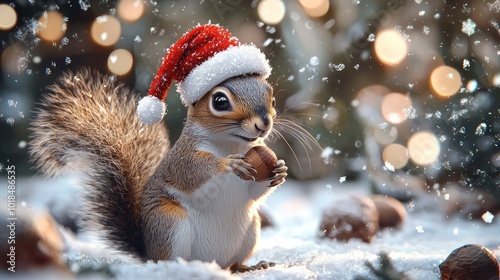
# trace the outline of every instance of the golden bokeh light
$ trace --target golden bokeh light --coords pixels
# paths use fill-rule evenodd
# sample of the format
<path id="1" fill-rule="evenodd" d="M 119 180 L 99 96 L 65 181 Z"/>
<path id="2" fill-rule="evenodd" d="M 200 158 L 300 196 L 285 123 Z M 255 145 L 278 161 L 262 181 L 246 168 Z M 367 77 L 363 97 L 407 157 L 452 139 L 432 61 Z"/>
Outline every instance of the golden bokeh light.
<path id="1" fill-rule="evenodd" d="M 329 8 L 329 1 L 327 0 L 299 0 L 299 2 L 310 17 L 319 17 L 323 16 L 328 12 Z"/>
<path id="2" fill-rule="evenodd" d="M 19 53 L 21 50 L 21 46 L 18 44 L 13 44 L 13 45 L 6 47 L 1 54 L 0 59 L 1 63 L 0 63 L 2 70 L 8 73 L 15 74 L 19 73 L 18 72 L 18 65 Z"/>
<path id="3" fill-rule="evenodd" d="M 381 115 L 380 109 L 380 105 L 385 95 L 391 91 L 385 87 L 381 85 L 371 85 L 359 91 L 356 97 L 352 102 L 351 105 L 356 108 L 358 114 L 362 120 L 372 125 L 376 125 L 383 121 Z"/>
<path id="4" fill-rule="evenodd" d="M 257 9 L 259 16 L 264 23 L 268 24 L 273 25 L 277 24 L 281 22 L 285 14 L 285 6 L 282 0 L 262 0 L 258 5 Z"/>
<path id="5" fill-rule="evenodd" d="M 121 26 L 119 22 L 115 17 L 108 15 L 103 15 L 105 16 L 100 16 L 96 18 L 91 27 L 91 38 L 98 44 L 104 46 L 110 46 L 116 43 L 119 39 L 121 35 Z"/>
<path id="6" fill-rule="evenodd" d="M 500 73 L 496 73 L 491 79 L 491 85 L 494 86 L 498 86 L 496 87 L 500 86 Z"/>
<path id="7" fill-rule="evenodd" d="M 0 4 L 0 30 L 9 30 L 14 27 L 17 21 L 17 14 L 15 10 L 10 6 L 6 4 Z"/>
<path id="8" fill-rule="evenodd" d="M 134 22 L 138 20 L 143 14 L 145 9 L 145 6 L 142 0 L 122 0 L 118 3 L 117 8 L 118 15 L 125 21 L 128 22 Z"/>
<path id="9" fill-rule="evenodd" d="M 439 66 L 432 71 L 430 78 L 430 85 L 432 89 L 438 96 L 443 97 L 448 97 L 453 95 L 457 93 L 461 86 L 461 77 L 459 72 L 455 69 L 451 67 L 447 66 Z"/>
<path id="10" fill-rule="evenodd" d="M 407 119 L 407 111 L 412 105 L 411 100 L 406 96 L 400 93 L 388 93 L 383 99 L 381 105 L 381 111 L 384 118 L 387 121 L 394 124 L 398 124 L 401 123 Z"/>
<path id="11" fill-rule="evenodd" d="M 399 32 L 395 30 L 390 29 L 381 31 L 376 35 L 374 49 L 376 55 L 381 62 L 385 64 L 390 66 L 398 64 L 407 56 L 408 47 L 406 42 L 403 36 Z"/>
<path id="12" fill-rule="evenodd" d="M 382 158 L 384 163 L 389 164 L 395 169 L 399 169 L 405 166 L 409 160 L 408 151 L 403 145 L 397 144 L 388 144 L 384 149 L 382 153 Z"/>
<path id="13" fill-rule="evenodd" d="M 407 146 L 408 152 L 411 159 L 415 164 L 422 166 L 427 166 L 431 164 L 437 160 L 440 153 L 440 144 L 437 138 L 433 133 L 426 131 L 422 131 L 416 133 L 412 135 L 408 141 Z"/>
<path id="14" fill-rule="evenodd" d="M 124 49 L 118 49 L 114 51 L 109 55 L 108 59 L 107 64 L 109 71 L 116 75 L 124 75 L 128 73 L 129 73 L 132 68 L 133 62 L 133 58 L 132 54 L 128 51 Z"/>
<path id="15" fill-rule="evenodd" d="M 59 41 L 63 36 L 66 30 L 66 24 L 64 21 L 62 14 L 56 11 L 45 11 L 40 17 L 38 22 L 37 31 L 37 35 L 43 40 L 50 42 Z"/>

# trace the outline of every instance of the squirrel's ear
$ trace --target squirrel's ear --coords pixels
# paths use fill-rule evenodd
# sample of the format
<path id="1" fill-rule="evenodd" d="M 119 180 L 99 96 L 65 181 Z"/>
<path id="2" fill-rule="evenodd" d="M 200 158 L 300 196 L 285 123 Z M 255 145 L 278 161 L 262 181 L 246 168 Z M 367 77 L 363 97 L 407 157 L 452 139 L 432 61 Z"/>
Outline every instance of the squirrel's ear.
<path id="1" fill-rule="evenodd" d="M 195 102 L 191 104 L 194 108 L 195 107 L 197 103 L 198 102 Z"/>

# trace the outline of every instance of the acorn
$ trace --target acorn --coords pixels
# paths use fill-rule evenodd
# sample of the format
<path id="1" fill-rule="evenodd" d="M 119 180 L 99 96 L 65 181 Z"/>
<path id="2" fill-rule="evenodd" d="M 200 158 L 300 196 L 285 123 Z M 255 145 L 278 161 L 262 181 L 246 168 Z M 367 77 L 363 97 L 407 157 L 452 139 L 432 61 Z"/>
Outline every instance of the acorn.
<path id="1" fill-rule="evenodd" d="M 276 156 L 274 152 L 270 149 L 264 146 L 255 146 L 248 151 L 244 156 L 249 159 L 249 162 L 256 171 L 255 177 L 255 181 L 262 182 L 267 181 L 275 175 L 273 172 L 278 161 Z"/>
<path id="2" fill-rule="evenodd" d="M 406 216 L 406 210 L 403 204 L 398 200 L 394 198 L 389 196 L 377 195 L 370 196 L 374 202 L 379 214 L 379 228 L 395 228 L 399 227 L 404 223 Z"/>
<path id="3" fill-rule="evenodd" d="M 494 254 L 488 249 L 479 245 L 472 245 L 465 245 L 456 249 L 446 258 L 444 262 L 439 265 L 442 280 L 459 280 L 474 279 L 495 280 L 499 280 L 499 264 Z"/>
<path id="4" fill-rule="evenodd" d="M 357 195 L 335 201 L 331 208 L 327 210 L 323 213 L 322 221 L 319 228 L 321 237 L 326 238 L 335 239 L 341 241 L 347 241 L 353 238 L 361 239 L 363 242 L 370 243 L 372 239 L 376 234 L 378 229 L 378 212 L 373 200 L 366 196 Z"/>

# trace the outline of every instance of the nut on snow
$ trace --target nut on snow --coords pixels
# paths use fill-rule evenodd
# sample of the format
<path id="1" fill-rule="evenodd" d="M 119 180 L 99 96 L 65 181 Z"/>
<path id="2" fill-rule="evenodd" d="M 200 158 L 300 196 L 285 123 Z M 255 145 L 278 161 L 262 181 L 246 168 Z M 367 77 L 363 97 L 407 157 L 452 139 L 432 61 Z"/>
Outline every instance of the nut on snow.
<path id="1" fill-rule="evenodd" d="M 395 228 L 399 227 L 403 224 L 406 217 L 406 210 L 403 204 L 398 200 L 392 197 L 380 195 L 373 195 L 371 197 L 375 204 L 379 214 L 379 227 L 384 228 L 388 227 L 391 228 Z"/>
<path id="2" fill-rule="evenodd" d="M 439 265 L 442 280 L 460 280 L 473 279 L 496 280 L 500 279 L 499 276 L 499 264 L 494 254 L 488 249 L 479 245 L 465 245 L 456 249 L 446 258 L 444 262 Z"/>
<path id="3" fill-rule="evenodd" d="M 277 162 L 277 158 L 274 152 L 268 148 L 264 146 L 255 146 L 248 151 L 244 156 L 249 159 L 249 162 L 252 166 L 257 172 L 255 176 L 254 176 L 256 181 L 261 182 L 269 180 L 274 175 L 273 171 Z"/>
<path id="4" fill-rule="evenodd" d="M 324 212 L 320 228 L 321 237 L 335 239 L 342 241 L 347 241 L 352 238 L 358 238 L 367 243 L 369 243 L 376 234 L 378 229 L 378 212 L 374 202 L 371 198 L 364 196 L 353 196 L 345 199 L 337 200 L 332 207 Z"/>

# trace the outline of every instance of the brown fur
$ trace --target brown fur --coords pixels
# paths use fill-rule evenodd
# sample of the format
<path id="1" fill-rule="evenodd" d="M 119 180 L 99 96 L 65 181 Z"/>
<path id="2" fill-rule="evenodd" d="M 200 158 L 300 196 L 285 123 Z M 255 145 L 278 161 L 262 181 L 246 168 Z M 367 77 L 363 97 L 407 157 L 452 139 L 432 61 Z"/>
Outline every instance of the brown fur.
<path id="1" fill-rule="evenodd" d="M 234 111 L 214 115 L 210 109 L 211 95 L 207 94 L 195 105 L 189 105 L 187 120 L 180 138 L 170 150 L 167 132 L 162 123 L 147 125 L 141 123 L 136 114 L 137 98 L 122 84 L 116 84 L 107 77 L 88 70 L 83 70 L 75 74 L 68 72 L 49 88 L 49 92 L 44 97 L 32 123 L 33 136 L 30 145 L 30 153 L 36 166 L 46 175 L 53 176 L 68 168 L 88 175 L 84 184 L 88 206 L 86 210 L 87 220 L 93 222 L 116 249 L 132 253 L 144 260 L 172 259 L 172 240 L 189 215 L 183 203 L 187 197 L 215 176 L 229 171 L 236 160 L 217 156 L 199 149 L 199 144 L 220 141 L 218 145 L 227 143 L 225 139 L 212 139 L 230 126 L 240 126 L 253 117 L 265 118 L 274 117 L 275 111 L 270 107 L 272 102 L 272 90 L 268 83 L 256 76 L 237 77 L 223 83 L 235 95 L 230 97 L 237 106 Z"/>
<path id="2" fill-rule="evenodd" d="M 145 188 L 164 188 L 168 185 L 186 193 L 190 193 L 198 189 L 205 182 L 217 174 L 221 168 L 222 160 L 209 153 L 200 152 L 196 150 L 196 144 L 200 141 L 195 136 L 188 133 L 183 133 L 166 156 Z M 188 121 L 186 124 L 184 131 L 188 130 L 192 124 Z"/>
<path id="3" fill-rule="evenodd" d="M 177 201 L 172 199 L 168 199 L 164 198 L 162 203 L 160 207 L 161 210 L 175 217 L 175 219 L 181 220 L 187 218 L 187 213 L 184 207 Z"/>
<path id="4" fill-rule="evenodd" d="M 44 95 L 31 126 L 33 132 L 29 150 L 33 161 L 43 174 L 55 176 L 65 169 L 71 169 L 89 174 L 86 188 L 89 207 L 86 219 L 106 232 L 113 232 L 120 235 L 112 224 L 119 221 L 100 216 L 113 215 L 119 212 L 130 213 L 130 217 L 135 229 L 140 228 L 140 206 L 143 187 L 152 175 L 169 148 L 169 143 L 167 131 L 163 124 L 145 125 L 138 119 L 136 112 L 137 97 L 127 88 L 112 81 L 109 77 L 87 69 L 83 69 L 77 73 L 67 72 L 54 84 L 48 88 L 49 92 Z M 124 205 L 110 205 L 106 199 L 114 199 L 124 200 Z M 120 242 L 112 239 L 117 237 L 113 234 L 109 237 L 111 242 Z M 121 244 L 120 248 L 128 248 L 131 244 Z M 123 225 L 123 230 L 128 229 L 128 225 Z"/>

